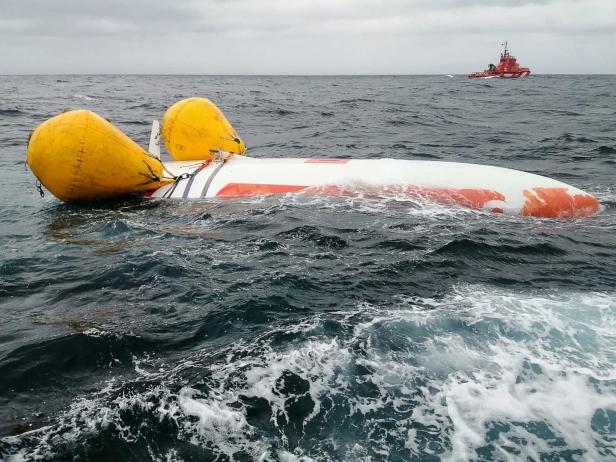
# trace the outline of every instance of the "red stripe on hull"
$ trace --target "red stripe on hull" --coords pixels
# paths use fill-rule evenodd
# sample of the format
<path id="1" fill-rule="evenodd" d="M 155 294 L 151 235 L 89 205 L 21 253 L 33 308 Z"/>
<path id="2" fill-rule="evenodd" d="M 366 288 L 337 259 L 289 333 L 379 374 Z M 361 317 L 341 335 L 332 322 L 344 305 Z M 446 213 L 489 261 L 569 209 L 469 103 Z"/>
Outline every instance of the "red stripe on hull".
<path id="1" fill-rule="evenodd" d="M 402 195 L 413 198 L 425 198 L 443 204 L 454 204 L 472 208 L 483 208 L 489 201 L 504 201 L 506 196 L 496 191 L 481 189 L 474 189 L 464 188 L 460 189 L 448 188 L 425 188 L 410 186 L 397 185 L 378 187 L 368 187 L 360 188 L 347 186 L 329 185 L 308 187 L 300 185 L 285 185 L 238 183 L 229 183 L 217 193 L 217 197 L 240 197 L 260 195 L 294 193 L 298 192 L 311 195 L 336 196 L 355 196 L 361 194 L 370 197 L 390 197 L 394 195 Z"/>
<path id="2" fill-rule="evenodd" d="M 589 216 L 595 213 L 599 210 L 599 204 L 596 198 L 590 195 L 585 194 L 569 195 L 566 188 L 536 188 L 522 192 L 526 198 L 526 202 L 521 212 L 522 215 L 550 218 L 571 218 Z"/>
<path id="3" fill-rule="evenodd" d="M 504 213 L 505 197 L 501 192 L 486 189 L 456 188 L 425 188 L 413 186 L 397 185 L 377 187 L 356 187 L 332 185 L 314 186 L 238 183 L 229 183 L 218 192 L 217 197 L 241 197 L 293 193 L 300 193 L 310 195 L 333 196 L 346 196 L 351 197 L 361 195 L 370 198 L 391 198 L 397 196 L 404 196 L 410 198 L 426 199 L 445 205 L 456 205 L 476 209 L 488 209 L 495 213 Z M 595 197 L 585 194 L 569 195 L 566 188 L 536 188 L 523 191 L 526 201 L 520 213 L 520 215 L 550 218 L 571 218 L 594 215 L 599 209 L 599 203 Z M 497 202 L 491 208 L 488 204 L 493 201 Z"/>
<path id="4" fill-rule="evenodd" d="M 505 201 L 505 196 L 499 192 L 491 190 L 481 189 L 460 189 L 438 188 L 417 188 L 411 193 L 419 196 L 423 196 L 442 204 L 455 204 L 472 208 L 484 208 L 489 201 Z"/>
<path id="5" fill-rule="evenodd" d="M 222 188 L 216 195 L 218 197 L 241 197 L 261 195 L 278 194 L 291 193 L 298 192 L 306 188 L 306 186 L 296 185 L 257 184 L 245 183 L 229 183 Z"/>

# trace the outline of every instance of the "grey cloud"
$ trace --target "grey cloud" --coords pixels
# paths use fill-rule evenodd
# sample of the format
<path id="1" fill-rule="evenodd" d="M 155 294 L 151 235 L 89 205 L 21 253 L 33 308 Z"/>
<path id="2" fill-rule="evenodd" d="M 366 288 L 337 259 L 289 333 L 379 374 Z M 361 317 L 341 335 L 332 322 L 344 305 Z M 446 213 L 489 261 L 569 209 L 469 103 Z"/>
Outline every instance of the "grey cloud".
<path id="1" fill-rule="evenodd" d="M 346 24 L 374 22 L 378 20 L 390 22 L 396 19 L 405 20 L 451 13 L 455 13 L 461 25 L 460 30 L 464 30 L 465 18 L 474 15 L 468 11 L 481 8 L 508 15 L 512 12 L 530 6 L 554 5 L 554 11 L 577 2 L 550 0 L 319 0 L 192 0 L 184 1 L 162 0 L 109 0 L 101 2 L 94 0 L 3 0 L 3 18 L 0 22 L 0 31 L 13 34 L 52 35 L 159 33 L 164 34 L 181 34 L 189 32 L 216 32 L 228 30 L 230 34 L 237 30 L 260 32 L 264 30 L 274 33 L 297 29 L 318 30 L 323 23 L 342 22 Z M 493 21 L 470 25 L 475 30 L 491 30 Z M 524 28 L 526 24 L 512 23 L 511 27 Z M 584 26 L 584 18 L 575 17 L 576 22 Z M 439 26 L 432 21 L 429 26 Z"/>
<path id="2" fill-rule="evenodd" d="M 91 0 L 59 0 L 55 1 L 35 0 L 3 0 L 0 32 L 41 35 L 108 34 L 129 33 L 152 30 L 168 30 L 177 26 L 189 24 L 195 20 L 195 12 L 189 4 L 164 0 L 130 0 L 126 1 L 116 0 L 99 1 Z"/>
<path id="3" fill-rule="evenodd" d="M 103 2 L 92 0 L 2 0 L 0 8 L 0 53 L 5 57 L 0 72 L 97 72 L 322 73 L 362 73 L 465 72 L 473 59 L 491 60 L 502 39 L 511 39 L 516 50 L 556 71 L 593 68 L 593 72 L 615 72 L 616 62 L 604 59 L 612 54 L 608 44 L 616 41 L 616 2 L 596 0 L 198 0 L 108 0 Z M 555 56 L 564 48 L 575 51 L 575 60 L 566 65 Z M 453 44 L 461 56 L 449 57 L 445 65 L 441 57 Z M 217 49 L 233 51 L 208 60 Z M 22 56 L 37 56 L 32 61 Z M 185 53 L 197 49 L 202 53 Z"/>

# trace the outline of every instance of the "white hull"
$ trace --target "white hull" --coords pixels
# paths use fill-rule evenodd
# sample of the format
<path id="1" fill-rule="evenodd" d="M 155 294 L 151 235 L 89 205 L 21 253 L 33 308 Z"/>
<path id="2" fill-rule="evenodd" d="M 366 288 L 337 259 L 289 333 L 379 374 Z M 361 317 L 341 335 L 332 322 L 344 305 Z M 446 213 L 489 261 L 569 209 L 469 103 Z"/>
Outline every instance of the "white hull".
<path id="1" fill-rule="evenodd" d="M 498 167 L 463 163 L 385 159 L 371 160 L 339 159 L 259 159 L 241 156 L 228 155 L 225 159 L 208 162 L 190 161 L 165 163 L 167 170 L 174 175 L 181 177 L 172 184 L 164 186 L 152 192 L 150 196 L 161 198 L 205 198 L 255 196 L 259 195 L 293 193 L 328 195 L 361 195 L 422 197 L 442 203 L 454 204 L 501 213 L 553 217 L 570 217 L 590 215 L 599 209 L 595 198 L 581 190 L 556 180 L 529 173 Z"/>

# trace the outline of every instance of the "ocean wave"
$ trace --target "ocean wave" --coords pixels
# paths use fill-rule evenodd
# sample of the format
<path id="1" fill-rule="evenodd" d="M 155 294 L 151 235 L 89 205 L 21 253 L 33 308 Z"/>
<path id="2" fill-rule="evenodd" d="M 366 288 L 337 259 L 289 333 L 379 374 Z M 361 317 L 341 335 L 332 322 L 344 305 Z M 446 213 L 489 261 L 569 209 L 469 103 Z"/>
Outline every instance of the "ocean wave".
<path id="1" fill-rule="evenodd" d="M 92 101 L 95 99 L 94 97 L 82 94 L 73 94 L 72 97 L 76 99 L 87 101 Z"/>
<path id="2" fill-rule="evenodd" d="M 277 236 L 284 239 L 300 239 L 303 241 L 307 241 L 312 242 L 318 246 L 336 249 L 341 249 L 349 246 L 346 241 L 340 237 L 335 235 L 323 235 L 318 228 L 313 226 L 301 226 L 290 230 L 279 233 Z"/>
<path id="3" fill-rule="evenodd" d="M 11 108 L 0 108 L 0 116 L 16 117 L 17 116 L 24 115 L 27 113 L 19 109 Z"/>
<path id="4" fill-rule="evenodd" d="M 616 152 L 616 148 L 608 146 L 602 145 L 593 150 L 593 151 L 598 153 L 599 154 L 615 154 Z"/>
<path id="5" fill-rule="evenodd" d="M 616 200 L 611 165 L 615 137 L 605 96 L 614 90 L 611 77 L 538 76 L 519 82 L 489 80 L 484 83 L 438 77 L 348 77 L 72 76 L 68 94 L 61 76 L 7 76 L 2 108 L 23 113 L 0 115 L 4 195 L 0 195 L 2 257 L 0 261 L 0 304 L 3 328 L 0 334 L 0 460 L 262 460 L 284 461 L 393 460 L 610 460 L 615 458 L 614 304 Z M 505 166 L 561 178 L 595 195 L 604 207 L 594 218 L 549 220 L 486 213 L 389 191 L 377 197 L 368 191 L 349 197 L 290 195 L 202 201 L 136 199 L 68 206 L 49 196 L 38 198 L 32 175 L 24 169 L 25 139 L 37 124 L 65 109 L 68 99 L 114 117 L 139 144 L 147 143 L 150 122 L 132 111 L 144 113 L 194 94 L 196 87 L 219 104 L 257 157 L 303 157 L 352 154 L 353 158 L 417 157 Z M 428 121 L 432 126 L 389 124 L 394 119 Z"/>
<path id="6" fill-rule="evenodd" d="M 456 239 L 435 250 L 434 253 L 439 254 L 451 255 L 457 258 L 468 256 L 477 259 L 492 259 L 517 258 L 522 259 L 526 256 L 538 255 L 545 256 L 563 256 L 567 254 L 566 250 L 558 247 L 553 244 L 541 242 L 535 244 L 514 246 L 501 243 L 497 244 L 491 244 L 484 242 L 478 242 L 472 239 L 464 238 L 462 239 Z"/>
<path id="7" fill-rule="evenodd" d="M 295 111 L 290 110 L 281 108 L 278 108 L 274 109 L 262 109 L 258 111 L 265 114 L 270 114 L 280 116 L 288 116 L 293 115 L 298 113 Z"/>
<path id="8" fill-rule="evenodd" d="M 457 286 L 442 297 L 423 298 L 400 295 L 391 307 L 360 303 L 356 308 L 307 317 L 301 322 L 275 325 L 254 339 L 238 341 L 221 350 L 203 349 L 173 364 L 147 357 L 133 360 L 138 377 L 126 383 L 112 378 L 99 392 L 75 402 L 46 427 L 3 439 L 0 449 L 11 460 L 62 459 L 69 455 L 106 457 L 111 447 L 95 444 L 103 438 L 127 457 L 138 442 L 149 448 L 152 458 L 162 459 L 173 450 L 176 461 L 194 457 L 262 460 L 292 458 L 321 461 L 378 458 L 418 460 L 429 454 L 447 460 L 543 459 L 581 457 L 595 460 L 616 456 L 612 428 L 616 423 L 616 371 L 613 360 L 616 349 L 616 299 L 610 293 L 519 293 L 483 286 Z"/>

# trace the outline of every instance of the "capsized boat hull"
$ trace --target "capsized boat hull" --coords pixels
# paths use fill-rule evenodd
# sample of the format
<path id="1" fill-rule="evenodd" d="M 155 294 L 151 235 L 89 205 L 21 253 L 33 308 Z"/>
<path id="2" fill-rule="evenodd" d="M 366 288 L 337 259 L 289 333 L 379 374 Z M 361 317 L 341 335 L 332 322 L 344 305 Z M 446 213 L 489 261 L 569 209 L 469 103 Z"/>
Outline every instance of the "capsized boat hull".
<path id="1" fill-rule="evenodd" d="M 184 199 L 242 197 L 289 193 L 334 196 L 364 195 L 372 197 L 423 198 L 440 203 L 457 205 L 499 213 L 545 217 L 578 217 L 592 215 L 600 209 L 596 198 L 579 189 L 554 179 L 515 170 L 491 166 L 464 163 L 386 159 L 366 160 L 362 159 L 304 158 L 283 159 L 271 158 L 259 159 L 235 155 L 228 155 L 223 158 L 205 162 L 191 161 L 165 163 L 165 168 L 179 179 L 148 193 L 151 197 Z"/>

